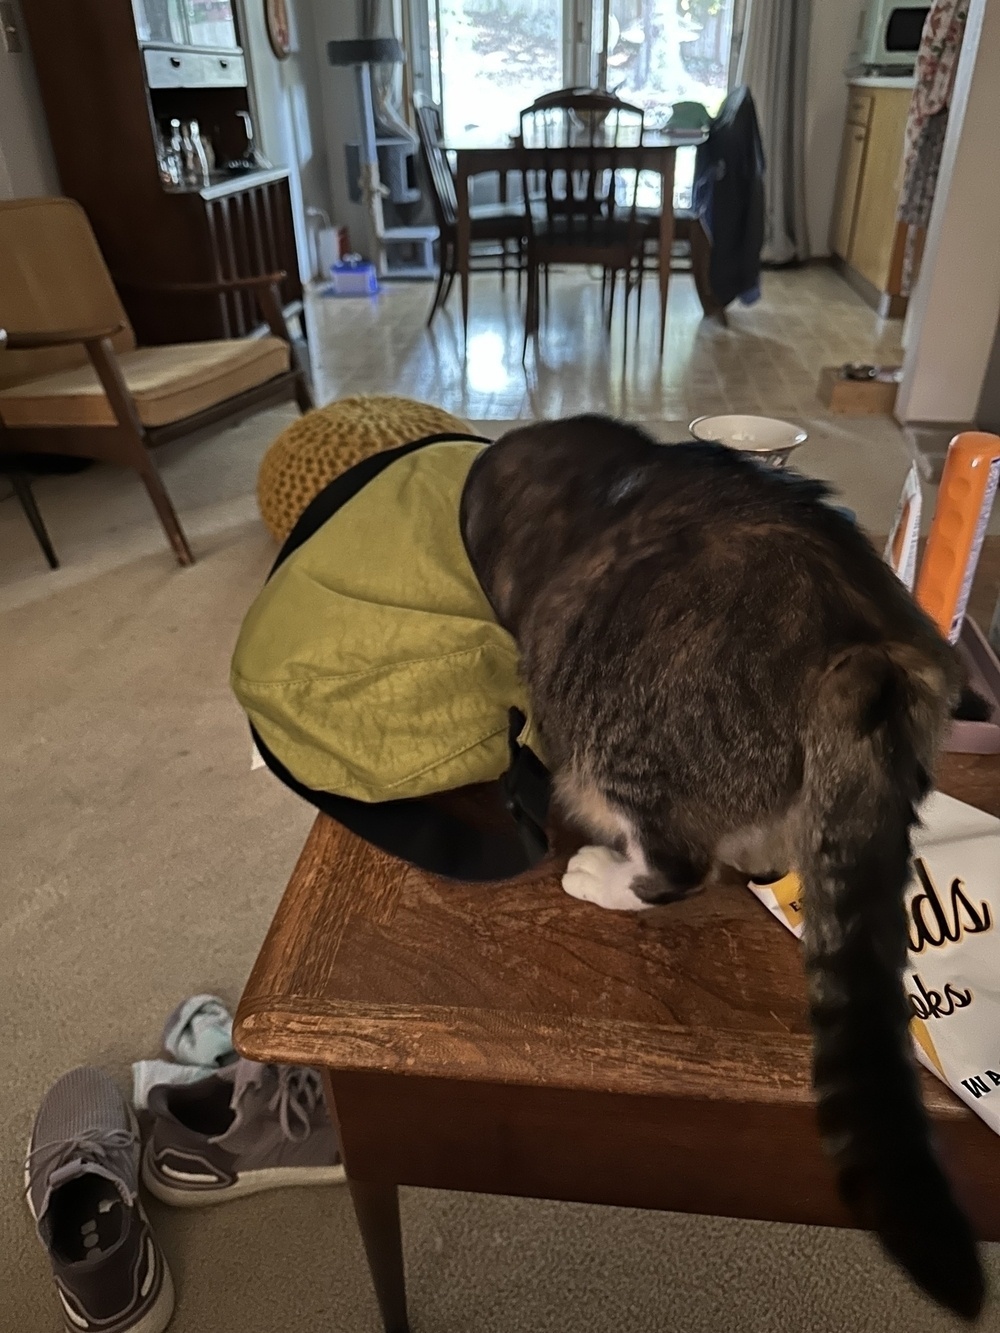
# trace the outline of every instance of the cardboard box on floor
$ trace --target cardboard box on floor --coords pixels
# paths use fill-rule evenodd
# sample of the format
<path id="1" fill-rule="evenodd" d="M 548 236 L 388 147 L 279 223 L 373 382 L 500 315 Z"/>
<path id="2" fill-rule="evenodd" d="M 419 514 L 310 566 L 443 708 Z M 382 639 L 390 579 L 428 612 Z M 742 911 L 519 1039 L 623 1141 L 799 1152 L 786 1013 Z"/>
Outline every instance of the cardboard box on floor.
<path id="1" fill-rule="evenodd" d="M 892 415 L 898 390 L 898 381 L 877 379 L 855 380 L 847 378 L 842 366 L 824 368 L 821 372 L 817 395 L 825 407 L 833 413 L 856 416 L 881 415 Z"/>

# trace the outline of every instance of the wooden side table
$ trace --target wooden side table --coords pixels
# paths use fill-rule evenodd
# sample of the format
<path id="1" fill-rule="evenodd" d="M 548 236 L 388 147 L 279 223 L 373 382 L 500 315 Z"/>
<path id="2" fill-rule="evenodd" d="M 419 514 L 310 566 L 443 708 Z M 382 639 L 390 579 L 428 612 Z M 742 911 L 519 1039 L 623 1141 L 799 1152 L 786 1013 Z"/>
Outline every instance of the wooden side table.
<path id="1" fill-rule="evenodd" d="M 352 1195 L 387 1333 L 405 1333 L 407 1320 L 397 1188 L 400 1184 L 840 1226 L 850 1225 L 819 1143 L 809 1082 L 810 1048 L 799 946 L 741 884 L 732 884 L 641 916 L 607 913 L 564 895 L 554 865 L 504 885 L 468 886 L 437 880 L 380 853 L 322 816 L 316 820 L 244 992 L 235 1027 L 236 1044 L 249 1059 L 308 1064 L 324 1069 L 330 1106 L 338 1126 Z M 924 1076 L 924 1090 L 953 1179 L 983 1238 L 1000 1240 L 1000 1141 L 938 1081 Z M 1000 758 L 953 757 L 945 760 L 942 788 L 1000 815 Z"/>
<path id="2" fill-rule="evenodd" d="M 338 1124 L 349 1184 L 387 1333 L 406 1333 L 407 1317 L 398 1200 L 399 1184 L 849 1227 L 814 1121 L 805 992 L 799 945 L 738 882 L 638 916 L 605 912 L 567 897 L 559 886 L 557 861 L 511 883 L 471 887 L 434 879 L 378 852 L 321 815 L 315 822 L 245 989 L 234 1026 L 236 1044 L 249 1059 L 309 1064 L 323 1069 L 331 1112 Z M 924 1073 L 924 1093 L 952 1179 L 982 1239 L 1000 1241 L 1000 1140 L 947 1089 Z M 1000 757 L 948 755 L 938 775 L 943 791 L 1000 816 Z M 1000 584 L 1000 537 L 987 537 L 969 609 L 986 624 Z M 455 797 L 455 811 L 481 818 L 485 801 L 475 794 Z"/>

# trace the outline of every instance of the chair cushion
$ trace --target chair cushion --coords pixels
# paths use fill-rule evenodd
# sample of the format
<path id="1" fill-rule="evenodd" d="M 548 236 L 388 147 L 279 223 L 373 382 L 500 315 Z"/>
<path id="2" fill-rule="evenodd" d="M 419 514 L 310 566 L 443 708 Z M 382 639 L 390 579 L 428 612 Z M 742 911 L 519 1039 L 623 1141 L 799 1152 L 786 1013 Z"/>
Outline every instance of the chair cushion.
<path id="1" fill-rule="evenodd" d="M 291 349 L 283 340 L 270 336 L 261 338 L 203 342 L 143 348 L 121 354 L 119 360 L 143 425 L 151 428 L 184 419 L 289 370 Z M 91 364 L 81 366 L 41 376 L 0 391 L 0 418 L 10 427 L 114 426 L 115 415 Z"/>

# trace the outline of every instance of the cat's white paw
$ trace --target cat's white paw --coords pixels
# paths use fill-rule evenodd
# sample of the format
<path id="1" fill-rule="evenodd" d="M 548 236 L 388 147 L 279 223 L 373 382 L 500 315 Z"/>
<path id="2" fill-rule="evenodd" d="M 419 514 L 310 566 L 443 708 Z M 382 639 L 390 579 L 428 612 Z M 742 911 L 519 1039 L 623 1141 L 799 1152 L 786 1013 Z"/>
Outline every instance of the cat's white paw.
<path id="1" fill-rule="evenodd" d="M 622 911 L 644 910 L 650 906 L 632 891 L 631 885 L 641 870 L 633 861 L 608 848 L 601 846 L 584 846 L 572 857 L 562 878 L 562 886 L 569 895 L 611 910 Z"/>

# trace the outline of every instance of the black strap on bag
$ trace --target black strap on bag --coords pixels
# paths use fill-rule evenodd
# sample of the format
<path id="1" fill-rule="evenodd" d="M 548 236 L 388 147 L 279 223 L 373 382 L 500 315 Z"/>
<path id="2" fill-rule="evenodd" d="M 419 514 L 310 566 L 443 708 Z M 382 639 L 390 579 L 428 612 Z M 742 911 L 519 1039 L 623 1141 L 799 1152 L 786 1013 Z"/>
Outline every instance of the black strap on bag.
<path id="1" fill-rule="evenodd" d="M 507 771 L 499 780 L 506 807 L 516 824 L 521 843 L 530 865 L 537 863 L 550 850 L 545 830 L 551 794 L 551 774 L 529 747 L 520 745 L 519 740 L 527 721 L 525 715 L 515 708 L 510 708 L 508 738 L 510 754 L 510 764 Z"/>
<path id="2" fill-rule="evenodd" d="M 270 572 L 269 577 L 334 514 L 391 464 L 411 453 L 437 443 L 454 442 L 492 443 L 485 438 L 472 435 L 442 433 L 426 437 L 368 456 L 328 483 L 313 499 L 303 512 L 287 537 Z"/>
<path id="3" fill-rule="evenodd" d="M 545 832 L 551 784 L 549 772 L 533 752 L 518 741 L 526 722 L 525 716 L 513 707 L 509 715 L 510 766 L 498 783 L 512 821 L 509 830 L 483 829 L 467 824 L 422 797 L 371 803 L 304 786 L 270 751 L 251 724 L 252 737 L 265 766 L 292 791 L 360 837 L 392 855 L 433 874 L 464 881 L 486 882 L 512 878 L 538 863 L 549 851 Z M 343 505 L 394 461 L 427 445 L 449 441 L 491 442 L 472 435 L 438 434 L 370 456 L 330 482 L 310 503 L 286 540 L 271 571 L 271 575 Z"/>

